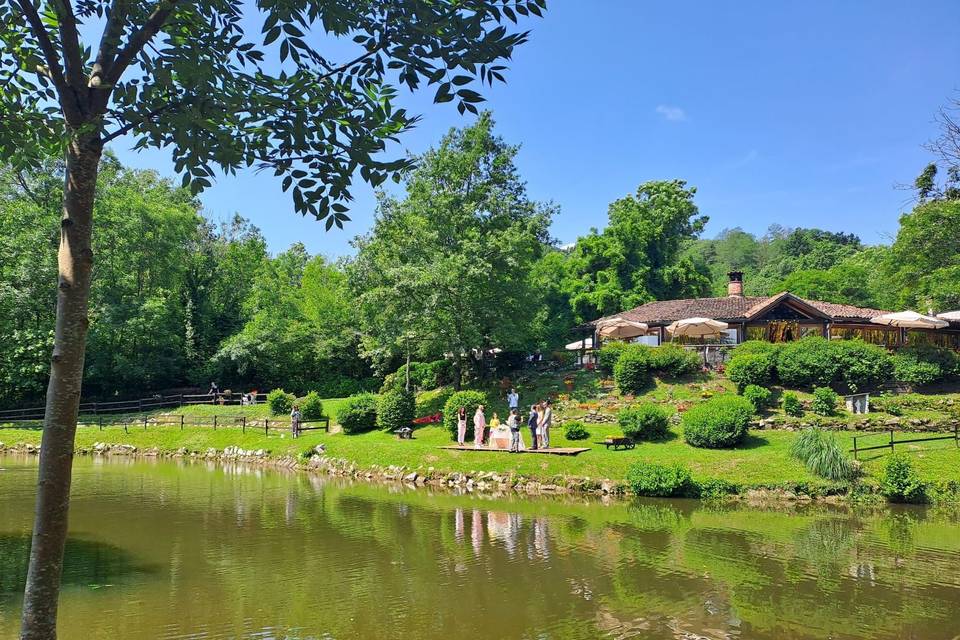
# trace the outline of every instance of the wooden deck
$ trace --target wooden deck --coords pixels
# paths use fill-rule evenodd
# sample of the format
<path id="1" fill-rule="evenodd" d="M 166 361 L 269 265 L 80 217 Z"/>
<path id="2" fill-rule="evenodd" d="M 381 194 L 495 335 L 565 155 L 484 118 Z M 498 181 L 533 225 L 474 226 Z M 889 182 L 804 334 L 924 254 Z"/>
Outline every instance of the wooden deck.
<path id="1" fill-rule="evenodd" d="M 540 449 L 525 449 L 520 451 L 521 454 L 542 454 L 566 456 L 575 456 L 579 454 L 590 450 L 590 448 L 576 447 L 556 447 L 558 448 Z M 491 452 L 510 453 L 509 449 L 481 448 L 477 448 L 472 445 L 448 445 L 439 447 L 442 449 L 451 450 L 479 452 Z"/>

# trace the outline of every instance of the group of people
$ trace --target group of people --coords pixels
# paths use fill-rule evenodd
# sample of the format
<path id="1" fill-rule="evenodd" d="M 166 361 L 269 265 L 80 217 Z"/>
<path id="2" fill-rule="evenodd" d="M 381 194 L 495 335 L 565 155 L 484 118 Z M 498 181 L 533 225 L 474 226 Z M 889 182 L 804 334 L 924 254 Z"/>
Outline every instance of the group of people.
<path id="1" fill-rule="evenodd" d="M 548 399 L 531 406 L 527 421 L 531 439 L 531 450 L 550 448 L 550 432 L 553 417 L 551 401 Z M 507 396 L 509 412 L 506 425 L 510 435 L 509 452 L 518 452 L 526 448 L 521 435 L 522 421 L 519 409 L 519 394 L 512 387 Z M 502 428 L 498 415 L 494 413 L 489 424 L 486 419 L 484 406 L 479 404 L 473 416 L 474 432 L 474 447 L 481 448 L 489 445 L 491 434 Z M 457 416 L 457 441 L 460 446 L 465 446 L 467 423 L 467 410 L 465 406 L 460 406 Z"/>

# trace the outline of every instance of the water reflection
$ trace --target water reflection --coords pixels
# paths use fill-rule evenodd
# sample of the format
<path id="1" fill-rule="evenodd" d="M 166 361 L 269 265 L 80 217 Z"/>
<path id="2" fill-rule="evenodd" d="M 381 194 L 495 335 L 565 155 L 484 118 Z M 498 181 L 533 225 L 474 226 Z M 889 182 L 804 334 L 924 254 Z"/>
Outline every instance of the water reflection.
<path id="1" fill-rule="evenodd" d="M 756 638 L 951 638 L 960 632 L 956 607 L 960 600 L 960 529 L 956 512 L 913 509 L 891 511 L 809 506 L 785 509 L 753 509 L 678 501 L 597 502 L 569 497 L 541 501 L 522 497 L 499 499 L 333 481 L 321 477 L 191 463 L 97 464 L 78 462 L 72 523 L 76 540 L 102 540 L 101 551 L 80 556 L 100 559 L 76 575 L 74 585 L 112 582 L 114 589 L 68 588 L 61 610 L 65 638 L 403 638 Z M 0 520 L 14 532 L 29 529 L 33 487 L 31 473 L 0 474 Z M 15 636 L 17 595 L 0 601 L 0 637 Z M 26 566 L 23 542 L 0 544 L 3 566 Z M 23 587 L 1 572 L 0 587 L 15 595 Z M 123 573 L 144 563 L 162 568 L 155 572 Z"/>

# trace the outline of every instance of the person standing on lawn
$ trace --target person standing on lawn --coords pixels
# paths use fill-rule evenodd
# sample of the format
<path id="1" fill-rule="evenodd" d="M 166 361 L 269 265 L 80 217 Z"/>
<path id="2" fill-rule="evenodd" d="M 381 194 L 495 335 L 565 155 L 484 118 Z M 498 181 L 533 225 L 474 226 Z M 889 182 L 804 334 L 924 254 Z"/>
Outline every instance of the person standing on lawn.
<path id="1" fill-rule="evenodd" d="M 528 419 L 528 425 L 531 435 L 531 450 L 538 450 L 538 437 L 537 433 L 539 421 L 538 409 L 538 405 L 531 405 L 530 413 Z"/>
<path id="2" fill-rule="evenodd" d="M 515 388 L 511 388 L 507 396 L 508 403 L 508 407 L 510 411 L 516 410 L 519 415 L 519 396 Z"/>
<path id="3" fill-rule="evenodd" d="M 479 404 L 473 418 L 475 430 L 475 448 L 480 448 L 485 441 L 486 421 L 484 413 L 484 406 Z"/>
<path id="4" fill-rule="evenodd" d="M 541 442 L 542 448 L 546 449 L 550 447 L 550 429 L 552 425 L 552 410 L 551 401 L 548 399 L 543 402 L 543 410 L 541 411 L 540 422 Z"/>
<path id="5" fill-rule="evenodd" d="M 467 424 L 467 414 L 465 406 L 461 406 L 458 411 L 457 418 L 457 436 L 458 445 L 463 446 L 465 445 L 465 440 Z"/>
<path id="6" fill-rule="evenodd" d="M 511 437 L 510 452 L 518 453 L 520 449 L 520 421 L 517 409 L 512 407 L 507 421 L 507 425 L 509 428 Z"/>
<path id="7" fill-rule="evenodd" d="M 297 438 L 299 436 L 300 426 L 302 415 L 298 405 L 294 405 L 290 414 L 291 420 L 291 434 L 293 438 Z"/>

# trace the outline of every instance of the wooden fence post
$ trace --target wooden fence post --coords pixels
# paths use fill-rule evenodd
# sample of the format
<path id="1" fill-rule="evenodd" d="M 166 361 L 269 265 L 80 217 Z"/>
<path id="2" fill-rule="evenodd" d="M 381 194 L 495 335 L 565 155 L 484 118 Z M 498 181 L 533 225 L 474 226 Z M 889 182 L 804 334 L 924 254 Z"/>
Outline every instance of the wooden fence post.
<path id="1" fill-rule="evenodd" d="M 128 427 L 126 419 L 124 417 L 123 424 L 125 433 L 129 433 L 128 431 Z"/>
<path id="2" fill-rule="evenodd" d="M 265 435 L 269 436 L 268 435 L 269 424 L 269 419 L 265 417 L 264 421 Z"/>
<path id="3" fill-rule="evenodd" d="M 217 425 L 217 416 L 216 413 L 213 417 L 213 427 L 214 431 L 216 431 Z"/>
<path id="4" fill-rule="evenodd" d="M 147 418 L 145 415 L 143 418 L 143 428 L 146 432 L 147 428 Z"/>
<path id="5" fill-rule="evenodd" d="M 246 417 L 247 416 L 242 416 L 241 420 L 242 428 L 242 433 L 244 433 L 245 435 Z"/>
<path id="6" fill-rule="evenodd" d="M 184 428 L 184 418 L 185 416 L 181 414 L 180 419 L 180 428 L 182 432 Z"/>
<path id="7" fill-rule="evenodd" d="M 857 440 L 857 439 L 856 435 L 853 439 L 853 448 L 854 456 L 855 460 L 858 459 Z"/>
<path id="8" fill-rule="evenodd" d="M 892 454 L 894 451 L 894 431 L 891 427 L 890 432 L 890 442 L 889 446 Z"/>

